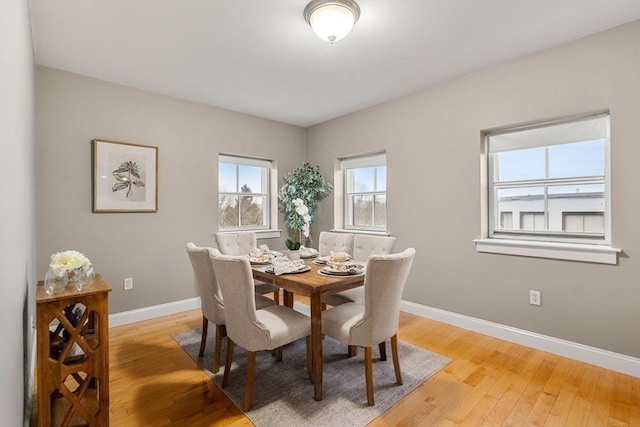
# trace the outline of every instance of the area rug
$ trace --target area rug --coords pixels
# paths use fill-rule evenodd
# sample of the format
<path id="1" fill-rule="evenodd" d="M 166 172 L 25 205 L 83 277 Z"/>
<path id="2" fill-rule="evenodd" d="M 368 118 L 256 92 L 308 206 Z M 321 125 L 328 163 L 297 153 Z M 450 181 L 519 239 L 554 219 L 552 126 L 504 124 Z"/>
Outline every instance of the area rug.
<path id="1" fill-rule="evenodd" d="M 324 373 L 323 378 L 323 401 L 313 400 L 313 387 L 306 373 L 305 356 L 305 341 L 301 340 L 285 347 L 283 351 L 283 362 L 277 362 L 270 352 L 258 352 L 256 356 L 256 368 L 253 401 L 253 408 L 244 414 L 258 427 L 311 425 L 316 426 L 364 426 L 370 422 L 449 363 L 449 359 L 402 341 L 398 343 L 403 385 L 396 385 L 390 348 L 387 342 L 387 361 L 381 361 L 375 347 L 373 369 L 375 406 L 371 407 L 367 405 L 363 355 L 362 348 L 354 358 L 346 358 L 346 346 L 329 337 L 324 337 L 323 342 Z M 224 364 L 216 375 L 211 372 L 214 342 L 214 327 L 210 326 L 204 358 L 198 358 L 201 328 L 196 328 L 171 335 L 185 351 L 219 386 L 222 381 Z M 246 373 L 246 351 L 235 345 L 229 386 L 222 390 L 239 408 L 243 408 Z M 308 315 L 308 306 L 296 303 L 295 309 Z M 226 354 L 226 340 L 223 341 L 222 360 Z"/>

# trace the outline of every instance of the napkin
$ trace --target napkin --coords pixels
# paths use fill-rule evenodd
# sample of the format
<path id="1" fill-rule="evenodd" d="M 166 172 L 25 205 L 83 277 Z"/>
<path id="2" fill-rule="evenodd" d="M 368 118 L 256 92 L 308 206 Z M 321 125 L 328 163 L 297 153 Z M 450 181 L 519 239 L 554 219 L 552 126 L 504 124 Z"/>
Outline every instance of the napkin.
<path id="1" fill-rule="evenodd" d="M 330 253 L 328 261 L 333 262 L 345 262 L 349 260 L 350 259 L 350 255 L 345 252 L 332 252 L 334 251 L 330 252 Z"/>
<path id="2" fill-rule="evenodd" d="M 274 274 L 278 275 L 295 272 L 299 271 L 305 267 L 304 261 L 300 260 L 291 260 L 286 257 L 278 257 L 273 259 L 273 266 Z"/>
<path id="3" fill-rule="evenodd" d="M 300 249 L 300 255 L 303 257 L 313 257 L 318 255 L 319 253 L 316 249 L 312 248 L 308 248 L 304 246 L 301 246 Z"/>
<path id="4" fill-rule="evenodd" d="M 251 248 L 249 253 L 249 257 L 251 261 L 256 262 L 265 262 L 269 260 L 270 251 L 267 245 L 261 245 L 257 248 Z"/>

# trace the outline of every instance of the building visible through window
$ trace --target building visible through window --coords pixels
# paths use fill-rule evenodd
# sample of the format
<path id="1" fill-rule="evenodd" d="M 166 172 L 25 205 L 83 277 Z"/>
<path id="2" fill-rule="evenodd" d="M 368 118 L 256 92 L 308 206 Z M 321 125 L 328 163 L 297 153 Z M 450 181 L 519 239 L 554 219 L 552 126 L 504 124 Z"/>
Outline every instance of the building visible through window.
<path id="1" fill-rule="evenodd" d="M 609 241 L 608 182 L 609 118 L 608 114 L 599 114 L 568 120 L 490 132 L 486 136 L 488 168 L 489 212 L 489 237 L 500 238 L 546 240 L 573 242 L 605 243 Z"/>

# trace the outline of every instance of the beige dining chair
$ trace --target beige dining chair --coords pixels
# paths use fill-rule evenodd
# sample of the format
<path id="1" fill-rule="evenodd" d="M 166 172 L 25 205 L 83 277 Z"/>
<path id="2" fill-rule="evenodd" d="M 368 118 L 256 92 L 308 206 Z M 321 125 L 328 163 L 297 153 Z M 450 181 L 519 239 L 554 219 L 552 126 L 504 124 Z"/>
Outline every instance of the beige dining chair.
<path id="1" fill-rule="evenodd" d="M 215 345 L 212 371 L 216 374 L 219 370 L 222 339 L 226 336 L 225 319 L 225 307 L 222 295 L 217 282 L 210 257 L 212 253 L 216 252 L 220 253 L 216 249 L 204 247 L 198 247 L 194 243 L 190 242 L 185 246 L 193 269 L 196 285 L 200 295 L 201 300 L 202 320 L 202 331 L 199 357 L 203 356 L 205 351 L 209 321 L 216 326 L 215 335 Z M 256 307 L 259 309 L 275 304 L 272 300 L 261 295 L 254 294 Z"/>
<path id="2" fill-rule="evenodd" d="M 229 383 L 234 344 L 236 344 L 247 350 L 247 369 L 244 410 L 248 411 L 252 405 L 252 401 L 256 354 L 257 351 L 272 350 L 276 351 L 277 360 L 282 360 L 282 346 L 306 337 L 306 354 L 307 374 L 311 376 L 310 363 L 311 359 L 310 346 L 311 323 L 309 317 L 290 308 L 278 305 L 274 305 L 256 311 L 255 300 L 249 296 L 252 292 L 254 285 L 254 281 L 249 260 L 242 256 L 228 256 L 211 252 L 211 260 L 215 273 L 218 279 L 225 303 L 226 322 L 228 339 L 227 354 L 222 385 L 224 389 Z"/>
<path id="3" fill-rule="evenodd" d="M 396 237 L 392 236 L 383 236 L 360 234 L 354 234 L 354 241 L 353 257 L 355 261 L 367 262 L 370 255 L 383 255 L 393 253 Z M 362 287 L 360 287 L 328 295 L 322 298 L 322 304 L 329 305 L 335 306 L 351 302 L 364 304 L 364 292 Z"/>
<path id="4" fill-rule="evenodd" d="M 255 232 L 219 232 L 214 235 L 218 249 L 222 254 L 234 256 L 248 255 L 251 249 L 257 248 L 257 237 Z M 280 301 L 280 288 L 272 284 L 259 281 L 255 281 L 255 292 L 263 295 L 271 293 L 275 294 L 273 298 L 277 305 Z"/>
<path id="5" fill-rule="evenodd" d="M 367 400 L 370 406 L 374 405 L 373 379 L 372 372 L 372 347 L 379 345 L 382 360 L 386 359 L 385 344 L 390 339 L 394 367 L 397 385 L 402 385 L 402 380 L 397 345 L 397 336 L 401 295 L 415 255 L 415 248 L 409 248 L 400 253 L 387 255 L 371 255 L 366 266 L 364 289 L 365 300 L 364 304 L 348 303 L 326 310 L 322 312 L 322 333 L 349 346 L 365 347 L 365 369 Z"/>
<path id="6" fill-rule="evenodd" d="M 342 233 L 323 231 L 319 233 L 318 249 L 320 256 L 326 256 L 333 252 L 344 252 L 353 257 L 353 249 L 354 235 L 351 233 Z"/>

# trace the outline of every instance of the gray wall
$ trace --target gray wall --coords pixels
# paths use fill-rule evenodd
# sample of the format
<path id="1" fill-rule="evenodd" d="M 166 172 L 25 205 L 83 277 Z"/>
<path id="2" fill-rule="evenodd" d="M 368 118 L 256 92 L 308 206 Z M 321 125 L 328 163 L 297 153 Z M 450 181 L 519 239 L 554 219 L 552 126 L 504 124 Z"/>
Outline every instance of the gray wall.
<path id="1" fill-rule="evenodd" d="M 398 237 L 396 248 L 417 247 L 416 261 L 403 296 L 406 300 L 636 357 L 640 355 L 640 124 L 640 21 L 514 61 L 502 64 L 381 105 L 308 128 L 308 159 L 319 163 L 324 174 L 332 175 L 334 157 L 387 149 L 388 167 L 388 229 Z M 477 253 L 472 240 L 481 237 L 480 165 L 481 131 L 489 128 L 589 112 L 604 109 L 611 110 L 612 213 L 613 245 L 624 250 L 617 266 Z M 332 200 L 325 200 L 315 230 L 332 228 Z M 541 289 L 543 305 L 539 307 L 528 305 L 529 289 Z"/>
<path id="2" fill-rule="evenodd" d="M 216 157 L 219 152 L 246 154 L 277 159 L 281 177 L 305 159 L 319 165 L 331 182 L 335 157 L 387 149 L 388 166 L 389 231 L 398 237 L 397 248 L 414 246 L 419 253 L 403 297 L 407 300 L 640 358 L 640 145 L 637 141 L 640 134 L 640 21 L 494 67 L 369 109 L 304 129 L 157 95 L 46 68 L 37 68 L 37 200 L 40 207 L 37 218 L 37 277 L 43 276 L 50 253 L 73 248 L 84 252 L 114 287 L 110 302 L 113 313 L 196 296 L 190 268 L 183 249 L 188 240 L 213 246 L 212 234 L 216 229 Z M 476 253 L 472 239 L 480 237 L 480 131 L 488 128 L 606 109 L 611 110 L 613 243 L 625 251 L 616 266 Z M 159 146 L 159 212 L 154 214 L 91 214 L 90 139 L 101 138 Z M 321 202 L 313 233 L 333 227 L 332 198 Z M 528 289 L 542 290 L 542 307 L 528 305 Z M 122 292 L 122 278 L 134 277 L 134 291 Z M 284 237 L 266 243 L 281 247 Z"/>
<path id="3" fill-rule="evenodd" d="M 37 276 L 43 278 L 51 253 L 72 248 L 82 252 L 91 259 L 97 272 L 101 273 L 114 288 L 110 298 L 110 312 L 115 313 L 190 298 L 196 296 L 192 271 L 184 247 L 189 240 L 199 245 L 215 246 L 212 235 L 217 229 L 217 162 L 219 153 L 251 155 L 276 160 L 280 171 L 287 171 L 301 164 L 306 157 L 304 129 L 276 122 L 141 91 L 49 68 L 36 67 L 37 153 L 37 194 L 39 209 L 37 215 Z M 95 214 L 91 212 L 91 142 L 95 138 L 159 146 L 159 209 L 157 213 L 108 213 Z M 135 289 L 124 292 L 122 282 L 125 277 L 133 277 Z M 271 247 L 283 246 L 284 232 L 281 240 L 266 241 Z"/>
<path id="4" fill-rule="evenodd" d="M 30 318 L 34 314 L 35 266 L 35 195 L 33 153 L 34 147 L 33 126 L 33 100 L 34 94 L 33 57 L 27 0 L 14 1 L 0 1 L 0 198 L 0 317 L 1 332 L 0 351 L 0 382 L 3 392 L 0 401 L 0 426 L 20 426 L 23 422 L 23 415 L 29 404 L 31 395 L 30 378 L 31 354 L 34 335 L 30 326 Z"/>

